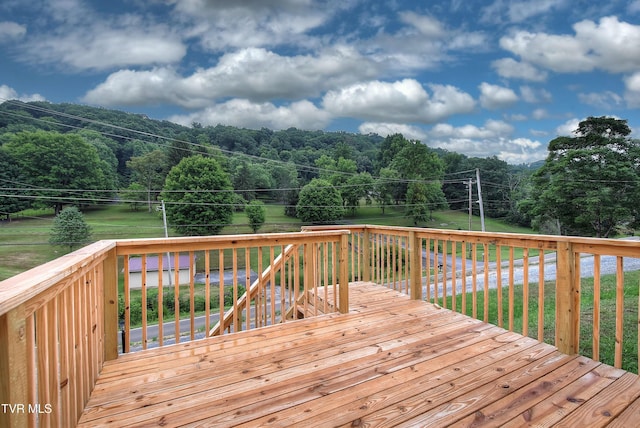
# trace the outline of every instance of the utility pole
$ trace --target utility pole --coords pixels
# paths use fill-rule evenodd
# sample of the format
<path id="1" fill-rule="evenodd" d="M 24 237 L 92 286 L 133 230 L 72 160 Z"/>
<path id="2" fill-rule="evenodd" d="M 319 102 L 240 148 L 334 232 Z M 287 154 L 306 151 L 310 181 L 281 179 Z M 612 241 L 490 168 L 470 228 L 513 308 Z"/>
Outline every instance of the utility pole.
<path id="1" fill-rule="evenodd" d="M 478 168 L 476 168 L 477 189 L 478 193 L 478 200 L 480 212 L 481 222 L 481 228 L 484 233 L 485 231 L 485 224 L 484 213 L 482 197 L 481 186 L 480 177 L 480 173 Z"/>
<path id="2" fill-rule="evenodd" d="M 168 229 L 166 216 L 166 212 L 164 200 L 161 200 L 161 207 L 163 218 L 165 237 L 168 238 Z M 170 254 L 171 253 L 167 252 L 168 272 L 169 281 L 169 285 L 172 285 L 171 262 L 171 259 Z M 163 275 L 162 271 L 159 275 Z"/>

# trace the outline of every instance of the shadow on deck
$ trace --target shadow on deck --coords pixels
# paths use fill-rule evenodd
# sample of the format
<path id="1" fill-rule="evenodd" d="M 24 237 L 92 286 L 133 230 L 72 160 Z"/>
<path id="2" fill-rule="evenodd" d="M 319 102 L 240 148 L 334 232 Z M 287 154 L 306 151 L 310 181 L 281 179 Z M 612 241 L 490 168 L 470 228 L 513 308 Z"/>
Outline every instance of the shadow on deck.
<path id="1" fill-rule="evenodd" d="M 106 362 L 78 426 L 327 426 L 516 426 L 527 425 L 604 426 L 635 426 L 640 418 L 640 381 L 636 375 L 578 356 L 563 355 L 554 347 L 424 302 L 414 300 L 393 290 L 365 283 L 352 283 L 350 287 L 350 313 L 325 315 L 268 327 L 120 356 L 117 360 Z"/>

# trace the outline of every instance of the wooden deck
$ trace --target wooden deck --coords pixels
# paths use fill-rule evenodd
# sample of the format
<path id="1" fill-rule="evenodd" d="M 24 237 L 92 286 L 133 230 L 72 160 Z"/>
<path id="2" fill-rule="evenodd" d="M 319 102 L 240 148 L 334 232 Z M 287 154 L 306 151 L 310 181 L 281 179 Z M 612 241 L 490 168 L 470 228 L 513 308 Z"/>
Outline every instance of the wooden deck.
<path id="1" fill-rule="evenodd" d="M 554 426 L 638 426 L 640 419 L 640 381 L 636 375 L 582 357 L 562 355 L 556 348 L 423 302 L 412 300 L 389 289 L 355 282 L 350 288 L 350 313 L 326 315 L 269 327 L 121 356 L 117 360 L 106 363 L 80 421 L 80 426 L 288 426 Z"/>

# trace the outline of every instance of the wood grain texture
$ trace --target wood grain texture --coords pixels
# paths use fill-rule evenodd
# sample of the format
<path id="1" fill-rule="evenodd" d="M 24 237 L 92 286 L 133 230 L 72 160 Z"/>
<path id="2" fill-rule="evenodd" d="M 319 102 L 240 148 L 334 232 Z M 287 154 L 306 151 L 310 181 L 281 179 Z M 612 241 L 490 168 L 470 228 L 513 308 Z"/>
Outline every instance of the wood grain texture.
<path id="1" fill-rule="evenodd" d="M 623 426 L 638 419 L 640 383 L 637 376 L 582 357 L 562 354 L 555 347 L 409 297 L 394 290 L 365 283 L 351 283 L 350 288 L 350 313 L 330 314 L 203 340 L 133 353 L 106 363 L 80 421 L 80 426 L 371 426 L 597 426 L 613 423 Z M 315 290 L 323 299 L 325 290 Z"/>

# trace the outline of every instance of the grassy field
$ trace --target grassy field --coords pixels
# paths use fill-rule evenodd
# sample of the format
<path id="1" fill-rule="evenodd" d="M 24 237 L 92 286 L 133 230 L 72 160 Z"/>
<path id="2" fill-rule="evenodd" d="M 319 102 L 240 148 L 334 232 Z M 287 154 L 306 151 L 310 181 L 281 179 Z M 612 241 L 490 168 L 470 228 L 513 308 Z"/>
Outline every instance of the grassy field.
<path id="1" fill-rule="evenodd" d="M 28 210 L 15 217 L 11 222 L 0 222 L 0 280 L 4 279 L 44 263 L 65 254 L 68 250 L 63 247 L 54 247 L 48 243 L 54 215 L 53 210 Z M 159 212 L 149 212 L 144 207 L 137 211 L 132 211 L 128 205 L 118 204 L 83 209 L 86 221 L 92 227 L 92 240 L 130 238 L 151 238 L 164 236 L 162 218 Z M 413 222 L 405 216 L 401 207 L 387 209 L 384 215 L 379 208 L 361 206 L 355 215 L 346 216 L 342 223 L 363 224 L 375 224 L 395 226 L 413 226 Z M 302 223 L 297 219 L 285 216 L 283 207 L 279 205 L 266 205 L 267 213 L 267 221 L 260 230 L 261 233 L 299 231 Z M 451 229 L 468 229 L 468 216 L 465 212 L 444 211 L 433 213 L 434 220 L 420 226 Z M 243 212 L 234 213 L 233 224 L 223 229 L 222 234 L 236 234 L 251 233 L 246 216 Z M 492 219 L 487 219 L 486 229 L 490 231 L 509 231 L 521 233 L 532 233 L 531 230 L 513 227 Z M 479 218 L 473 217 L 472 230 L 480 230 Z M 170 236 L 177 236 L 173 231 L 169 230 Z"/>
<path id="2" fill-rule="evenodd" d="M 622 369 L 638 373 L 638 350 L 637 346 L 638 332 L 638 301 L 640 278 L 640 271 L 624 273 L 624 303 Z M 610 365 L 614 365 L 616 315 L 616 275 L 603 275 L 601 279 L 600 296 L 600 361 Z M 538 311 L 539 305 L 538 284 L 531 283 L 529 289 L 528 297 L 529 303 L 529 313 L 527 321 L 523 315 L 523 285 L 515 286 L 513 306 L 513 331 L 523 334 L 523 325 L 527 325 L 527 335 L 538 340 Z M 592 358 L 593 323 L 594 317 L 593 306 L 593 278 L 585 278 L 581 280 L 580 354 Z M 543 327 L 544 342 L 555 344 L 555 281 L 549 281 L 544 284 Z M 497 289 L 491 289 L 488 294 L 489 304 L 488 321 L 498 326 L 498 314 L 502 310 L 503 328 L 509 328 L 509 291 L 506 287 L 502 289 L 503 305 L 499 308 L 497 302 Z M 480 290 L 477 295 L 476 311 L 478 319 L 483 319 L 484 294 Z M 470 292 L 466 296 L 466 314 L 472 315 L 472 296 Z M 457 310 L 462 312 L 462 296 L 458 295 L 456 300 Z M 451 297 L 447 301 L 447 307 L 451 308 Z"/>

